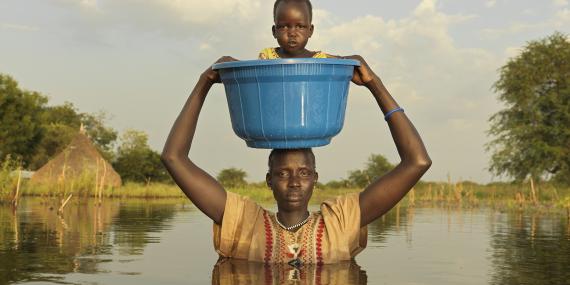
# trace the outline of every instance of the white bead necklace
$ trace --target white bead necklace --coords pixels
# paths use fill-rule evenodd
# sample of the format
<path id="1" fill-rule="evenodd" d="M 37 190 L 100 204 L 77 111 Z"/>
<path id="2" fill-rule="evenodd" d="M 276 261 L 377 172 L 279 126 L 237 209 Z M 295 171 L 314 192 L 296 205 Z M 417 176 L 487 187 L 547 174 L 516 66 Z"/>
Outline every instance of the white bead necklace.
<path id="1" fill-rule="evenodd" d="M 308 215 L 303 221 L 302 221 L 294 225 L 288 227 L 283 225 L 279 220 L 278 215 L 277 213 L 276 215 L 276 221 L 280 227 L 284 229 L 284 230 L 291 231 L 298 228 L 302 226 L 308 222 L 311 216 L 307 211 Z"/>

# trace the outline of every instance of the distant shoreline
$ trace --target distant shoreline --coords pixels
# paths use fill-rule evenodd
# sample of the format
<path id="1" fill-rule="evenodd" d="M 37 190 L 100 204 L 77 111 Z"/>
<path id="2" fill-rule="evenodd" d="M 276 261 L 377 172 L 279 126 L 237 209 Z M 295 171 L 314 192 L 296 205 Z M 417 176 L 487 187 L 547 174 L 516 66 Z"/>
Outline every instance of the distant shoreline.
<path id="1" fill-rule="evenodd" d="M 528 184 L 497 183 L 490 185 L 481 185 L 471 182 L 447 183 L 437 182 L 421 182 L 411 190 L 399 204 L 401 206 L 416 206 L 420 207 L 433 206 L 458 207 L 489 207 L 501 210 L 566 211 L 570 217 L 570 188 L 559 188 L 549 184 L 538 184 L 533 191 Z M 104 188 L 101 192 L 102 202 L 106 199 L 187 199 L 179 188 L 174 184 L 154 183 L 147 184 L 135 183 L 127 183 L 119 188 Z M 62 200 L 72 194 L 75 199 L 96 198 L 94 187 L 88 188 L 72 187 L 72 185 L 47 185 L 33 186 L 26 183 L 22 186 L 20 200 L 29 197 L 39 197 Z M 274 199 L 270 190 L 258 183 L 241 187 L 227 188 L 232 192 L 249 197 L 253 200 L 262 204 L 273 203 Z M 327 199 L 348 193 L 358 192 L 362 189 L 354 188 L 318 188 L 314 190 L 311 204 L 318 204 Z M 10 203 L 13 199 L 12 191 L 4 190 L 0 198 L 0 203 Z"/>

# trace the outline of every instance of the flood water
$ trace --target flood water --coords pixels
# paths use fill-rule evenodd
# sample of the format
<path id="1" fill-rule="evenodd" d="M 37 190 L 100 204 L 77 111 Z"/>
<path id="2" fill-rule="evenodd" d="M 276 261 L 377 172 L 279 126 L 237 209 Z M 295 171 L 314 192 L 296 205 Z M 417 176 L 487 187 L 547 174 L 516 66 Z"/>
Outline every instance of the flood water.
<path id="1" fill-rule="evenodd" d="M 544 214 L 502 213 L 491 209 L 417 208 L 397 208 L 369 226 L 368 247 L 352 262 L 320 267 L 305 266 L 299 271 L 287 265 L 270 267 L 260 264 L 234 261 L 216 265 L 217 256 L 213 249 L 211 221 L 189 203 L 182 200 L 105 200 L 101 206 L 96 206 L 93 201 L 72 201 L 65 209 L 64 214 L 58 217 L 56 204 L 37 198 L 24 199 L 16 212 L 10 207 L 0 205 L 0 284 L 264 284 L 526 284 L 570 284 L 570 224 L 566 215 Z"/>

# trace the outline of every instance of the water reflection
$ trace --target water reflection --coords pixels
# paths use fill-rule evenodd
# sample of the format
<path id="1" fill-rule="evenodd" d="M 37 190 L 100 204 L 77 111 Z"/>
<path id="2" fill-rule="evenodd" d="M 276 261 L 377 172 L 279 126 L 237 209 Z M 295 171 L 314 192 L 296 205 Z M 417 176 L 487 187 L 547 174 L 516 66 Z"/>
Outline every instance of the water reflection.
<path id="1" fill-rule="evenodd" d="M 311 285 L 330 284 L 354 285 L 367 284 L 367 277 L 366 273 L 355 261 L 351 261 L 335 264 L 329 264 L 320 266 L 314 265 L 305 265 L 298 269 L 286 264 L 279 264 L 267 265 L 263 263 L 249 262 L 241 260 L 227 259 L 219 261 L 214 267 L 212 278 L 212 285 L 262 284 L 266 285 L 281 284 Z"/>
<path id="2" fill-rule="evenodd" d="M 411 237 L 412 231 L 408 231 L 408 226 L 413 224 L 414 220 L 415 208 L 411 207 L 404 207 L 396 206 L 396 207 L 380 218 L 372 223 L 368 227 L 369 234 L 368 238 L 370 247 L 370 241 L 372 241 L 372 246 L 384 244 L 387 237 L 404 232 L 407 241 L 411 241 Z"/>
<path id="3" fill-rule="evenodd" d="M 0 206 L 0 284 L 33 282 L 87 284 L 135 284 L 158 283 L 181 284 L 338 284 L 511 284 L 570 284 L 570 224 L 566 215 L 527 214 L 516 212 L 501 213 L 491 209 L 435 208 L 415 208 L 397 207 L 369 226 L 368 248 L 357 256 L 358 264 L 352 262 L 325 266 L 321 268 L 308 266 L 298 271 L 287 265 L 266 267 L 262 264 L 231 260 L 219 263 L 211 270 L 217 258 L 212 245 L 212 221 L 185 201 L 143 200 L 107 200 L 100 207 L 89 200 L 76 200 L 70 203 L 61 216 L 57 215 L 58 204 L 48 200 L 26 198 L 15 213 L 10 207 Z"/>
<path id="4" fill-rule="evenodd" d="M 570 224 L 568 218 L 557 217 L 534 214 L 529 216 L 518 213 L 516 214 L 505 214 L 497 215 L 491 229 L 491 246 L 493 250 L 493 257 L 492 261 L 494 269 L 492 277 L 492 284 L 570 284 Z"/>
<path id="5" fill-rule="evenodd" d="M 99 268 L 99 264 L 110 261 L 109 257 L 115 254 L 114 249 L 121 255 L 141 254 L 146 244 L 153 241 L 150 235 L 165 228 L 164 223 L 178 211 L 175 207 L 153 203 L 136 202 L 122 203 L 118 201 L 107 200 L 101 205 L 97 205 L 91 201 L 75 201 L 67 206 L 62 215 L 57 215 L 57 205 L 54 201 L 41 199 L 27 199 L 22 201 L 19 210 L 15 211 L 10 207 L 0 207 L 0 283 L 39 281 L 56 281 L 64 278 L 65 273 L 104 273 Z"/>

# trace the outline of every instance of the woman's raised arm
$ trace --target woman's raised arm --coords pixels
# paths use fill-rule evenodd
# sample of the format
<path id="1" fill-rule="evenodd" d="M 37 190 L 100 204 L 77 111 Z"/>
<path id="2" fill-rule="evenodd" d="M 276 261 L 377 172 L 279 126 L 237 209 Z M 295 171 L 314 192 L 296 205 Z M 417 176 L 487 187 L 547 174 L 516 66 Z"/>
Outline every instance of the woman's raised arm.
<path id="1" fill-rule="evenodd" d="M 395 168 L 366 187 L 360 194 L 359 202 L 361 210 L 361 226 L 367 225 L 387 212 L 400 201 L 430 167 L 432 163 L 420 136 L 411 122 L 403 111 L 389 112 L 400 108 L 376 74 L 371 70 L 362 57 L 358 56 L 345 57 L 361 61 L 361 66 L 357 67 L 352 81 L 358 85 L 364 85 L 370 90 L 382 112 L 389 115 L 386 120 L 400 157 L 401 161 Z"/>
<path id="2" fill-rule="evenodd" d="M 209 68 L 205 72 L 201 74 L 197 83 L 172 127 L 161 156 L 162 161 L 177 184 L 185 194 L 198 208 L 215 222 L 220 224 L 222 220 L 226 201 L 226 194 L 225 190 L 219 182 L 195 164 L 192 161 L 188 156 L 194 136 L 200 111 L 208 93 L 212 85 L 220 82 L 219 73 Z M 236 61 L 231 57 L 222 57 L 216 62 Z"/>

